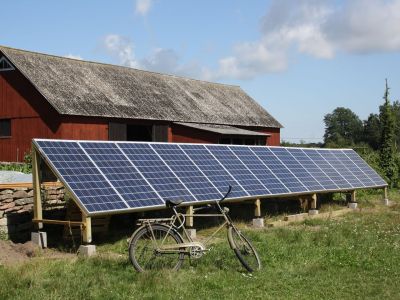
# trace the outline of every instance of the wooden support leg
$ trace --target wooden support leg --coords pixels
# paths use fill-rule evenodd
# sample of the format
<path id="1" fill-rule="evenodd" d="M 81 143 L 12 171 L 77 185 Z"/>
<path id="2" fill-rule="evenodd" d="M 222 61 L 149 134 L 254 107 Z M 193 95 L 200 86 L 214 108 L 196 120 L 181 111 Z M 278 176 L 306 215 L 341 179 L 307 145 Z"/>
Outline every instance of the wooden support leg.
<path id="1" fill-rule="evenodd" d="M 356 209 L 358 204 L 357 205 L 356 196 L 356 191 L 354 190 L 350 192 L 350 203 L 349 201 L 348 207 L 352 209 Z"/>
<path id="2" fill-rule="evenodd" d="M 33 181 L 34 197 L 34 219 L 41 220 L 43 219 L 42 208 L 41 190 L 40 175 L 39 171 L 40 157 L 36 150 L 33 151 L 32 164 L 32 177 Z M 38 230 L 42 229 L 44 224 L 39 222 L 35 225 Z"/>
<path id="3" fill-rule="evenodd" d="M 193 240 L 197 239 L 196 238 L 196 229 L 193 228 L 194 224 L 192 215 L 194 214 L 193 206 L 188 206 L 186 209 L 186 214 L 192 216 L 187 216 L 186 219 L 185 226 L 187 227 L 186 231 L 189 237 Z"/>
<path id="4" fill-rule="evenodd" d="M 193 217 L 191 216 L 187 217 L 186 216 L 186 221 L 185 226 L 188 227 L 193 227 L 194 223 L 193 222 Z M 186 209 L 186 214 L 189 215 L 193 215 L 194 211 L 193 210 L 193 206 L 188 206 Z"/>
<path id="5" fill-rule="evenodd" d="M 255 217 L 253 220 L 253 227 L 258 228 L 263 228 L 264 226 L 264 220 L 261 216 L 261 203 L 260 199 L 256 199 L 255 204 L 255 212 L 254 210 Z"/>
<path id="6" fill-rule="evenodd" d="M 388 190 L 388 189 L 386 186 L 384 189 L 384 195 L 383 204 L 385 205 L 389 205 Z"/>
<path id="7" fill-rule="evenodd" d="M 92 242 L 92 234 L 91 221 L 91 217 L 89 217 L 82 213 L 82 221 L 84 225 L 83 226 L 82 231 L 83 243 L 88 244 Z"/>
<path id="8" fill-rule="evenodd" d="M 317 209 L 317 194 L 312 194 L 311 199 L 311 207 L 309 211 L 309 215 L 315 215 L 319 213 Z"/>
<path id="9" fill-rule="evenodd" d="M 313 194 L 312 197 L 311 205 L 311 209 L 316 210 L 317 208 L 317 194 Z"/>
<path id="10" fill-rule="evenodd" d="M 351 192 L 351 202 L 357 202 L 356 199 L 356 191 L 355 190 Z"/>
<path id="11" fill-rule="evenodd" d="M 256 199 L 255 204 L 255 211 L 254 213 L 256 218 L 260 218 L 261 216 L 261 203 L 260 199 Z"/>

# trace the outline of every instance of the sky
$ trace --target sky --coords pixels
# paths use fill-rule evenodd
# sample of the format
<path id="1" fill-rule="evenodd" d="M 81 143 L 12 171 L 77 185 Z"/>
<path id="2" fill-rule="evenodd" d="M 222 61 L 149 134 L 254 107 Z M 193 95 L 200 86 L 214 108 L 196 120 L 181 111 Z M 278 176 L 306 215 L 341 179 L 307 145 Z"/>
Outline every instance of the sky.
<path id="1" fill-rule="evenodd" d="M 400 100 L 400 0 L 250 0 L 204 0 L 200 1 L 178 0 L 126 0 L 110 1 L 96 0 L 40 1 L 21 0 L 3 2 L 0 23 L 0 45 L 80 59 L 123 65 L 136 68 L 240 86 L 278 120 L 284 127 L 281 132 L 282 140 L 293 142 L 322 142 L 324 131 L 323 117 L 338 107 L 350 108 L 363 120 L 371 113 L 377 113 L 382 100 L 386 77 L 389 83 L 392 100 Z"/>

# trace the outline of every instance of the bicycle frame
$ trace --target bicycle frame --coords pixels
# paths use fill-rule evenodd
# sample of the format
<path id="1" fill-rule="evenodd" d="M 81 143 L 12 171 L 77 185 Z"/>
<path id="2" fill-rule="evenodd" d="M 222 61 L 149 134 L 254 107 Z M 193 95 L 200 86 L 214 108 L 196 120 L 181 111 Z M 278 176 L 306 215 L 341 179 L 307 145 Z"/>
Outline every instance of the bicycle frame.
<path id="1" fill-rule="evenodd" d="M 217 201 L 216 205 L 219 209 L 221 213 L 200 214 L 202 213 L 185 214 L 177 212 L 176 207 L 173 207 L 174 215 L 170 218 L 148 219 L 141 219 L 137 220 L 143 225 L 148 227 L 152 235 L 153 245 L 158 253 L 181 253 L 190 254 L 190 247 L 195 247 L 200 248 L 202 252 L 209 251 L 207 247 L 212 239 L 225 227 L 227 228 L 232 227 L 237 231 L 230 218 L 227 214 L 228 210 L 224 208 L 223 209 Z M 224 222 L 210 235 L 204 240 L 202 242 L 194 241 L 188 232 L 185 223 L 186 218 L 197 218 L 199 217 L 219 217 L 224 219 Z M 166 235 L 158 246 L 151 225 L 156 223 L 162 224 L 169 228 Z M 171 230 L 179 234 L 182 238 L 184 242 L 182 243 L 168 245 L 163 243 Z M 182 237 L 177 230 L 182 229 L 184 237 Z"/>

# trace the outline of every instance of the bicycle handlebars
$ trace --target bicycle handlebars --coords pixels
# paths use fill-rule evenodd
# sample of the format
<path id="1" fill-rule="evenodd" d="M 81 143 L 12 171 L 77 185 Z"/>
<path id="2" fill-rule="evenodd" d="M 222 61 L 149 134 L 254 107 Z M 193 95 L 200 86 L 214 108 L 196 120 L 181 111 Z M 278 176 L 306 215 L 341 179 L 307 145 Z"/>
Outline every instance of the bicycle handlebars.
<path id="1" fill-rule="evenodd" d="M 218 202 L 218 203 L 222 203 L 222 201 L 224 201 L 230 193 L 232 189 L 232 187 L 230 184 L 228 190 L 226 193 Z"/>

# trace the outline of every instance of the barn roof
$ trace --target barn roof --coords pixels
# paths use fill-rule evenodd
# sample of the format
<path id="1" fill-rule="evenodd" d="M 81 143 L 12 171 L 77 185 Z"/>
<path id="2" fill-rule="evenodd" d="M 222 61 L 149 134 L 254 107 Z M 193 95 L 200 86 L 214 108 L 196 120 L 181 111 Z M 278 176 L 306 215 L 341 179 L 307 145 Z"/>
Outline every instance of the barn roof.
<path id="1" fill-rule="evenodd" d="M 55 109 L 62 115 L 72 115 L 157 120 L 250 126 L 273 127 L 282 128 L 281 124 L 274 118 L 260 105 L 244 92 L 240 87 L 203 81 L 112 65 L 78 60 L 16 49 L 0 46 L 0 50 L 20 72 L 24 74 Z"/>

